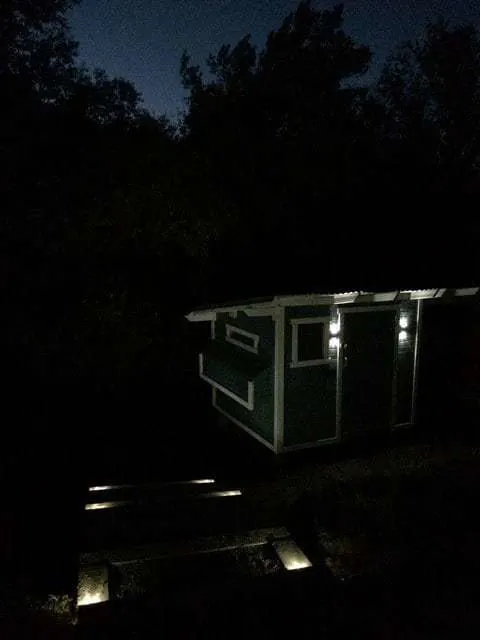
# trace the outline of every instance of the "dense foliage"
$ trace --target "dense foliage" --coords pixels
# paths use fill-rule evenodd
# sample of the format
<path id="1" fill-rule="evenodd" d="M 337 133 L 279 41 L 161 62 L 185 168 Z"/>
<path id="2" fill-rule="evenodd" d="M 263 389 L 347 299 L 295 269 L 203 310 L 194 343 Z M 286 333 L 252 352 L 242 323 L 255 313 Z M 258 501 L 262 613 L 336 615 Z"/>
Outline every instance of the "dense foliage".
<path id="1" fill-rule="evenodd" d="M 427 25 L 424 36 L 395 50 L 375 87 L 363 82 L 372 52 L 343 32 L 343 7 L 320 12 L 304 1 L 269 36 L 263 49 L 258 52 L 249 36 L 210 55 L 203 70 L 184 53 L 179 70 L 188 95 L 184 120 L 178 131 L 166 118 L 155 118 L 142 108 L 141 95 L 129 81 L 77 65 L 77 44 L 72 40 L 66 18 L 70 0 L 24 2 L 9 0 L 0 7 L 0 151 L 3 169 L 0 179 L 4 365 L 13 384 L 86 384 L 88 388 L 144 388 L 152 398 L 179 381 L 194 363 L 182 315 L 190 307 L 211 300 L 289 291 L 460 284 L 478 280 L 475 201 L 478 197 L 480 53 L 479 32 L 471 25 L 453 26 L 443 22 Z"/>

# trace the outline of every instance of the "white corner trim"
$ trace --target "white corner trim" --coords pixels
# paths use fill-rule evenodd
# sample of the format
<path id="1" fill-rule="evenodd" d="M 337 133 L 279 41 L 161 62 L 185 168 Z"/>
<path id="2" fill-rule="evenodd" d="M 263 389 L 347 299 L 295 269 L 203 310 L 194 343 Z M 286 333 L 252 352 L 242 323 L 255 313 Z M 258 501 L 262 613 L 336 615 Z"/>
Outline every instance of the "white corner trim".
<path id="1" fill-rule="evenodd" d="M 279 307 L 276 312 L 274 325 L 275 337 L 274 368 L 274 449 L 275 453 L 282 452 L 284 445 L 284 397 L 285 375 L 285 307 Z"/>
<path id="2" fill-rule="evenodd" d="M 251 353 L 258 354 L 258 352 L 260 337 L 258 334 L 254 334 L 243 329 L 239 328 L 227 323 L 225 326 L 226 330 L 225 339 L 226 341 L 239 347 Z M 232 334 L 238 334 L 238 335 L 252 340 L 252 345 L 249 345 L 242 341 L 232 336 Z"/>
<path id="3" fill-rule="evenodd" d="M 213 407 L 222 414 L 235 424 L 241 428 L 250 435 L 267 447 L 272 451 L 274 451 L 274 446 L 264 438 L 223 409 L 218 406 L 215 396 L 213 403 Z"/>
<path id="4" fill-rule="evenodd" d="M 327 358 L 303 361 L 299 361 L 298 356 L 298 325 L 315 324 L 324 324 L 323 330 L 324 352 L 328 357 L 329 339 L 329 333 L 328 328 L 331 320 L 330 316 L 321 316 L 323 317 L 299 318 L 291 319 L 292 331 L 292 358 L 290 364 L 290 368 L 296 368 L 320 365 L 327 364 L 331 364 L 331 359 Z"/>
<path id="5" fill-rule="evenodd" d="M 344 341 L 344 322 L 343 309 L 338 311 L 338 318 L 339 328 L 337 348 L 337 358 L 336 381 L 336 437 L 339 442 L 342 436 L 341 420 L 342 406 L 343 367 L 343 361 L 344 353 L 343 349 Z"/>
<path id="6" fill-rule="evenodd" d="M 416 421 L 417 396 L 418 390 L 418 379 L 419 353 L 421 336 L 422 314 L 422 300 L 417 301 L 416 323 L 415 336 L 414 353 L 413 357 L 414 359 L 413 374 L 412 387 L 411 410 L 410 420 L 413 425 Z"/>
<path id="7" fill-rule="evenodd" d="M 254 383 L 250 379 L 248 382 L 248 399 L 246 400 L 242 398 L 219 383 L 207 376 L 204 372 L 204 353 L 199 353 L 199 376 L 213 387 L 219 390 L 242 406 L 251 411 L 254 409 Z"/>

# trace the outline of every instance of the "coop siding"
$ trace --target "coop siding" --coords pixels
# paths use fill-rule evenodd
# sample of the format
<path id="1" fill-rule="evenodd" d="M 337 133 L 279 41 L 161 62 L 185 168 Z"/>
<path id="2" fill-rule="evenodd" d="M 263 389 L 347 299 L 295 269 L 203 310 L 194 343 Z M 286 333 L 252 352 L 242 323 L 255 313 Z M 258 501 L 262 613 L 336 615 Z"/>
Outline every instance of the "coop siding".
<path id="1" fill-rule="evenodd" d="M 285 377 L 285 417 L 284 442 L 285 446 L 297 445 L 335 437 L 336 433 L 336 359 L 327 364 L 298 368 L 291 368 L 290 363 L 292 359 L 292 319 L 310 317 L 330 317 L 330 308 L 324 306 L 287 308 L 286 314 Z"/>
<path id="2" fill-rule="evenodd" d="M 236 419 L 269 442 L 273 444 L 273 423 L 274 409 L 273 400 L 274 396 L 273 373 L 273 369 L 269 367 L 257 377 L 254 382 L 254 410 L 250 411 L 219 391 L 216 392 L 216 404 L 218 408 L 224 411 L 229 415 Z"/>
<path id="3" fill-rule="evenodd" d="M 216 324 L 216 340 L 226 343 L 226 323 L 257 335 L 260 337 L 257 357 L 267 363 L 266 369 L 254 379 L 254 409 L 250 411 L 219 391 L 216 392 L 216 403 L 218 407 L 268 441 L 273 444 L 274 404 L 274 362 L 275 326 L 271 317 L 251 317 L 239 311 L 235 317 L 230 316 L 229 313 L 218 313 Z M 232 345 L 232 349 L 243 350 L 238 346 Z"/>

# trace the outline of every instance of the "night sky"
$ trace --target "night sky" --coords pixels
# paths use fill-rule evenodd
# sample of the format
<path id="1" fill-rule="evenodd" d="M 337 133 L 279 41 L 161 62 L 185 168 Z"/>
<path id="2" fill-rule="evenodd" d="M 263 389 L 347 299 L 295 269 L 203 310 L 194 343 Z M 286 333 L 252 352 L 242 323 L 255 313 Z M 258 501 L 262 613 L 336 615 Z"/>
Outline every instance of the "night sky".
<path id="1" fill-rule="evenodd" d="M 144 96 L 144 106 L 158 114 L 165 113 L 175 119 L 184 107 L 184 92 L 180 84 L 179 71 L 180 56 L 184 47 L 191 54 L 193 63 L 203 63 L 209 53 L 215 53 L 222 44 L 234 44 L 249 32 L 255 44 L 262 48 L 269 31 L 278 27 L 284 17 L 298 5 L 298 0 L 84 0 L 72 12 L 71 21 L 74 36 L 80 43 L 80 60 L 90 67 L 100 67 L 112 75 L 120 75 L 133 82 Z M 358 41 L 371 47 L 374 54 L 371 77 L 375 76 L 394 45 L 420 34 L 426 21 L 439 15 L 453 21 L 472 21 L 480 26 L 480 3 L 473 0 L 345 0 L 345 30 Z M 315 7 L 330 8 L 336 3 L 317 0 Z"/>

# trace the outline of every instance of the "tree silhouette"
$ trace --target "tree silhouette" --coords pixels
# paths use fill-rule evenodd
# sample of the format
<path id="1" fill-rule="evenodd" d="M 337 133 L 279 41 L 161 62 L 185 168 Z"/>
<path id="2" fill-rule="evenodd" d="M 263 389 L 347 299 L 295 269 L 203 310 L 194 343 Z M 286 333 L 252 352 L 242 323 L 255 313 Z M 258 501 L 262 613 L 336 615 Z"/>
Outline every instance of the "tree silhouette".
<path id="1" fill-rule="evenodd" d="M 330 11 L 318 11 L 308 2 L 301 2 L 296 10 L 286 17 L 279 29 L 270 33 L 264 49 L 258 54 L 247 35 L 235 47 L 223 46 L 216 55 L 210 55 L 206 63 L 212 79 L 206 79 L 199 66 L 193 65 L 185 52 L 181 59 L 181 74 L 184 86 L 189 90 L 188 109 L 185 118 L 186 139 L 192 148 L 205 157 L 212 168 L 212 188 L 224 194 L 234 214 L 227 219 L 217 219 L 225 250 L 219 244 L 216 259 L 220 264 L 233 249 L 238 260 L 249 263 L 255 276 L 250 278 L 261 288 L 283 277 L 278 273 L 281 255 L 289 254 L 289 266 L 297 258 L 315 260 L 321 243 L 319 210 L 338 200 L 351 199 L 355 188 L 361 188 L 361 159 L 357 156 L 364 126 L 360 118 L 360 108 L 364 89 L 348 86 L 347 80 L 365 74 L 370 58 L 369 49 L 354 42 L 342 29 L 343 7 L 339 6 Z"/>
<path id="2" fill-rule="evenodd" d="M 478 31 L 471 25 L 453 27 L 441 20 L 427 25 L 424 36 L 415 42 L 408 42 L 399 48 L 389 60 L 378 83 L 378 91 L 386 107 L 390 125 L 389 131 L 394 138 L 414 147 L 423 160 L 425 170 L 436 171 L 436 184 L 458 190 L 464 188 L 478 171 L 480 106 L 480 41 Z"/>

